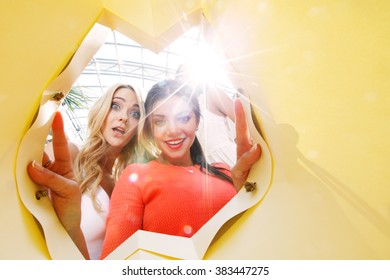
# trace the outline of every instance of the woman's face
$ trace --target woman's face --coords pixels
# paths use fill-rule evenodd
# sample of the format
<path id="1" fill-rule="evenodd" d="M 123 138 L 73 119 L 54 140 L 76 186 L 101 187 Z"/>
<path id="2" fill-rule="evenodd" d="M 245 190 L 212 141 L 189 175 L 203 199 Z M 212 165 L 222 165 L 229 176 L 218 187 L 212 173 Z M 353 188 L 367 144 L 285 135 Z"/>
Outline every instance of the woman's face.
<path id="1" fill-rule="evenodd" d="M 190 156 L 190 148 L 194 141 L 198 124 L 192 107 L 186 101 L 180 97 L 173 96 L 166 100 L 160 101 L 155 104 L 154 109 L 151 115 L 151 122 L 154 140 L 156 145 L 162 151 L 159 158 L 163 163 L 186 166 L 193 164 Z"/>
<path id="2" fill-rule="evenodd" d="M 120 88 L 114 93 L 110 109 L 103 124 L 102 131 L 103 136 L 108 143 L 113 147 L 121 149 L 128 144 L 129 141 L 133 138 L 137 131 L 137 128 L 140 117 L 140 111 L 138 101 L 135 92 L 128 88 Z"/>

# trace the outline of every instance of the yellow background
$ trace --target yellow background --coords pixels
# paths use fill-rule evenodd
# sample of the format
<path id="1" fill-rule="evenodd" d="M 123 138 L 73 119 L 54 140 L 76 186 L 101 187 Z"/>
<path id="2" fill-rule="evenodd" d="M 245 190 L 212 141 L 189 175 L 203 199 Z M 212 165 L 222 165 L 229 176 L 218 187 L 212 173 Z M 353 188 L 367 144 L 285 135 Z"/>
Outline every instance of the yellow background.
<path id="1" fill-rule="evenodd" d="M 76 1 L 0 1 L 0 57 L 0 126 L 2 130 L 0 141 L 0 249 L 0 259 L 46 259 L 50 257 L 43 238 L 32 216 L 26 209 L 18 196 L 15 173 L 18 148 L 38 109 L 43 91 L 63 70 L 95 22 L 100 22 L 123 33 L 147 47 L 157 52 L 183 33 L 188 26 L 197 23 L 202 12 L 209 23 L 208 30 L 223 48 L 239 76 L 234 75 L 235 82 L 250 97 L 263 135 L 271 150 L 274 170 L 271 187 L 263 201 L 248 211 L 235 223 L 207 251 L 205 259 L 390 259 L 390 124 L 390 78 L 390 1 L 295 1 L 291 2 L 242 0 L 238 1 L 155 0 L 145 1 L 94 0 Z"/>

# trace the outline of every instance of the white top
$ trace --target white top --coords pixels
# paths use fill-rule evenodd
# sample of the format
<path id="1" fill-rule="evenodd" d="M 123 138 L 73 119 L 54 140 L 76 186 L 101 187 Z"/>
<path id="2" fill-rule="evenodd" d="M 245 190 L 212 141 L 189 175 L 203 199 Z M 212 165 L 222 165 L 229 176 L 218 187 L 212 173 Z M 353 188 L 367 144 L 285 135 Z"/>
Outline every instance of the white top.
<path id="1" fill-rule="evenodd" d="M 235 165 L 236 161 L 236 144 L 234 140 L 235 138 L 235 127 L 233 122 L 227 117 L 217 115 L 206 109 L 202 113 L 202 117 L 200 120 L 199 128 L 197 132 L 197 136 L 200 142 L 208 163 L 222 162 L 225 163 L 231 167 Z"/>
<path id="2" fill-rule="evenodd" d="M 89 254 L 91 260 L 96 260 L 100 258 L 103 243 L 105 235 L 106 227 L 106 221 L 108 213 L 109 207 L 109 203 L 110 199 L 104 190 L 99 186 L 99 187 L 96 193 L 96 197 L 100 204 L 101 210 L 99 211 L 94 208 L 91 197 L 89 192 L 84 192 L 82 196 L 81 209 L 82 216 L 81 219 L 81 228 L 84 234 Z"/>

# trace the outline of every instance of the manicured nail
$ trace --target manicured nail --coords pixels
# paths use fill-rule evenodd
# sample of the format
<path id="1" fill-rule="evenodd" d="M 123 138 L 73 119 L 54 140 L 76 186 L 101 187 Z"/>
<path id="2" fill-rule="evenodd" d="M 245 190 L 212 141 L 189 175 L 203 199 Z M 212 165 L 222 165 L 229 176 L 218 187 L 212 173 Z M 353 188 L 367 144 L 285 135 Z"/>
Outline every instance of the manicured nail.
<path id="1" fill-rule="evenodd" d="M 45 169 L 35 160 L 33 160 L 32 164 L 33 168 L 40 172 L 41 172 Z"/>
<path id="2" fill-rule="evenodd" d="M 259 144 L 253 144 L 250 150 L 250 152 L 253 152 L 257 149 L 258 145 Z"/>

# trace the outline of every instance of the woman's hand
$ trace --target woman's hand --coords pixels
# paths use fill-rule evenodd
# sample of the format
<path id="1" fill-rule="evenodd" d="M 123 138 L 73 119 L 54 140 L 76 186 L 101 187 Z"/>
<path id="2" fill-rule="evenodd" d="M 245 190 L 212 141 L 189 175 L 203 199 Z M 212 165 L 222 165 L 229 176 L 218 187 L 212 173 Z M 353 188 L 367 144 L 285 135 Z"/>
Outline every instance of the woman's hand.
<path id="1" fill-rule="evenodd" d="M 238 192 L 246 181 L 250 170 L 253 164 L 260 158 L 262 150 L 259 144 L 254 145 L 251 138 L 244 110 L 241 102 L 237 99 L 234 104 L 235 108 L 235 114 L 236 118 L 235 122 L 236 128 L 237 159 L 237 163 L 233 166 L 231 172 L 234 186 Z"/>
<path id="2" fill-rule="evenodd" d="M 62 225 L 85 256 L 85 241 L 80 227 L 81 219 L 81 191 L 73 173 L 73 165 L 66 136 L 64 130 L 64 126 L 62 116 L 58 111 L 53 121 L 52 127 L 53 135 L 53 143 L 54 161 L 52 162 L 45 152 L 43 158 L 43 166 L 35 161 L 29 164 L 27 168 L 29 175 L 34 182 L 44 187 L 48 188 L 51 201 L 58 217 Z"/>

